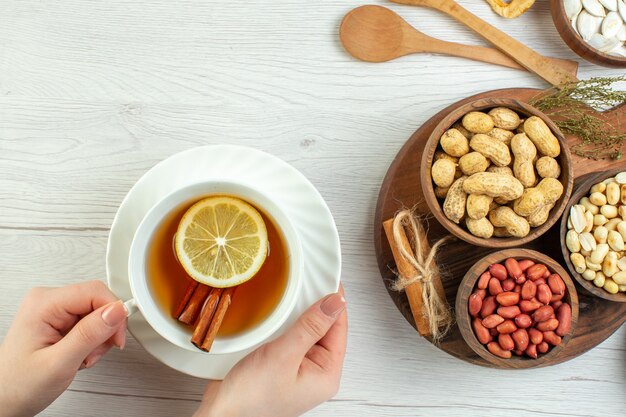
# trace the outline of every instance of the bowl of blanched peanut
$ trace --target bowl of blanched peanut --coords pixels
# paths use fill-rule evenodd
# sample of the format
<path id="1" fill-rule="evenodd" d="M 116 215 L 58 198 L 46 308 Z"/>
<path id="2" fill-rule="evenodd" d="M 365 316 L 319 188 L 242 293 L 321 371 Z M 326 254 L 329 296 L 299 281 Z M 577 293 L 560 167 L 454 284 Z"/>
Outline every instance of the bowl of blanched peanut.
<path id="1" fill-rule="evenodd" d="M 572 276 L 589 292 L 604 299 L 616 302 L 626 302 L 626 171 L 622 168 L 591 174 L 574 192 L 561 221 L 561 246 L 565 261 Z"/>

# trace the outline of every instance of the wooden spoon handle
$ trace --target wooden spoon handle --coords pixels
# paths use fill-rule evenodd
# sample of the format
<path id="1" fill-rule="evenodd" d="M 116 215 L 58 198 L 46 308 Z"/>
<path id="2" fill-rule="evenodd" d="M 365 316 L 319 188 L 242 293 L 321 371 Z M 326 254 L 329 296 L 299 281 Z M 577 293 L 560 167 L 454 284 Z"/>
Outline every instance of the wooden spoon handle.
<path id="1" fill-rule="evenodd" d="M 396 3 L 431 7 L 449 15 L 476 32 L 530 71 L 535 73 L 553 85 L 558 86 L 578 81 L 576 77 L 571 74 L 569 69 L 564 69 L 555 62 L 544 57 L 528 47 L 469 12 L 452 0 L 390 0 Z"/>

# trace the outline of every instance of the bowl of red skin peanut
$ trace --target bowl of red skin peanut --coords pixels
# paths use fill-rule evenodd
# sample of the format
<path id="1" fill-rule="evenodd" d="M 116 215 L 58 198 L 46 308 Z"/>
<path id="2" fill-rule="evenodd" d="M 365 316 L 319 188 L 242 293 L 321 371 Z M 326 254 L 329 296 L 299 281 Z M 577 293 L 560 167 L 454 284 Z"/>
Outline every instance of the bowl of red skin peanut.
<path id="1" fill-rule="evenodd" d="M 558 357 L 572 337 L 578 318 L 578 298 L 574 283 L 565 270 L 558 263 L 548 256 L 533 250 L 516 248 L 503 250 L 489 254 L 474 264 L 468 271 L 460 284 L 456 299 L 456 318 L 463 338 L 470 348 L 493 367 L 519 369 L 547 366 L 559 362 Z"/>

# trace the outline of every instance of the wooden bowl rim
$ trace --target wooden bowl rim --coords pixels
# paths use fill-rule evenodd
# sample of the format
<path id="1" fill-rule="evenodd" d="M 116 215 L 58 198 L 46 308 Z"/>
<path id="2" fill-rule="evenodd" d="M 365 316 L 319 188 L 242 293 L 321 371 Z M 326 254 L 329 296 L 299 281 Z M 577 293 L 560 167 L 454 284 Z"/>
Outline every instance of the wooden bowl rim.
<path id="1" fill-rule="evenodd" d="M 577 324 L 579 313 L 579 301 L 574 282 L 564 268 L 555 260 L 549 256 L 534 250 L 522 248 L 513 248 L 493 252 L 480 259 L 467 271 L 460 284 L 455 303 L 456 317 L 458 323 L 465 322 L 466 326 L 459 325 L 460 332 L 464 340 L 473 351 L 492 364 L 508 369 L 525 369 L 549 365 L 552 360 L 563 351 L 565 347 L 572 338 Z M 498 263 L 510 257 L 518 259 L 528 259 L 545 264 L 553 273 L 557 273 L 562 277 L 567 288 L 567 297 L 572 310 L 572 323 L 569 333 L 563 337 L 560 345 L 552 348 L 549 352 L 536 359 L 512 356 L 508 359 L 500 358 L 490 353 L 486 347 L 479 342 L 474 333 L 471 323 L 471 318 L 468 311 L 467 300 L 471 294 L 480 275 L 493 263 Z M 481 346 L 476 350 L 475 346 Z"/>
<path id="2" fill-rule="evenodd" d="M 510 98 L 503 97 L 501 98 L 485 98 L 472 101 L 453 110 L 439 123 L 435 126 L 426 144 L 422 157 L 420 179 L 426 202 L 437 221 L 445 227 L 449 232 L 468 243 L 483 247 L 501 249 L 524 245 L 540 237 L 552 227 L 563 213 L 568 202 L 573 188 L 574 178 L 571 153 L 562 133 L 550 118 L 542 112 L 529 104 Z M 435 152 L 441 135 L 469 111 L 479 111 L 500 106 L 508 107 L 518 112 L 540 117 L 548 126 L 559 141 L 561 149 L 560 161 L 566 163 L 561 163 L 561 181 L 564 186 L 564 191 L 557 204 L 551 211 L 549 218 L 543 225 L 531 229 L 530 233 L 523 238 L 510 237 L 506 238 L 492 237 L 487 239 L 474 236 L 460 225 L 453 222 L 444 215 L 442 206 L 435 195 L 431 175 L 431 168 Z"/>
<path id="3" fill-rule="evenodd" d="M 593 185 L 615 175 L 620 172 L 626 171 L 624 168 L 615 168 L 610 170 L 602 171 L 590 174 L 588 178 L 579 185 L 573 193 L 567 205 L 566 210 L 561 220 L 560 229 L 560 234 L 561 250 L 565 263 L 570 274 L 583 288 L 593 295 L 609 301 L 618 302 L 626 302 L 626 293 L 611 294 L 601 288 L 596 287 L 592 281 L 588 281 L 583 278 L 581 274 L 577 273 L 570 259 L 570 252 L 564 243 L 567 230 L 567 220 L 569 216 L 569 210 L 575 204 L 584 196 L 586 196 Z"/>
<path id="4" fill-rule="evenodd" d="M 597 65 L 621 68 L 626 68 L 626 58 L 607 54 L 592 47 L 575 31 L 565 13 L 563 0 L 551 0 L 551 12 L 553 21 L 558 33 L 569 48 L 582 58 Z M 579 48 L 584 51 L 581 52 L 569 44 L 569 38 Z M 568 33 L 566 37 L 563 32 Z"/>

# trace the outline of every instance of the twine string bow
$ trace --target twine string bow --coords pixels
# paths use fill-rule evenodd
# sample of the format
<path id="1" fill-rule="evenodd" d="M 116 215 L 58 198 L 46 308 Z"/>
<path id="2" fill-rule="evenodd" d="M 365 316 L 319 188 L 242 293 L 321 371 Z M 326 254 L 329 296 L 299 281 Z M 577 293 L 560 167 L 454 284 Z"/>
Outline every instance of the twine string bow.
<path id="1" fill-rule="evenodd" d="M 394 290 L 401 291 L 410 285 L 418 282 L 422 284 L 422 300 L 424 308 L 424 314 L 429 324 L 430 332 L 435 343 L 439 342 L 453 324 L 453 318 L 450 310 L 445 300 L 440 297 L 433 282 L 433 277 L 440 273 L 435 261 L 435 256 L 442 245 L 453 237 L 447 236 L 437 241 L 427 253 L 425 233 L 421 224 L 411 210 L 403 210 L 395 215 L 392 228 L 394 243 L 398 247 L 403 258 L 414 267 L 417 272 L 413 277 L 407 277 L 399 275 L 393 286 Z M 413 239 L 412 245 L 414 253 L 406 249 L 402 243 L 401 234 L 404 228 L 408 229 Z"/>

